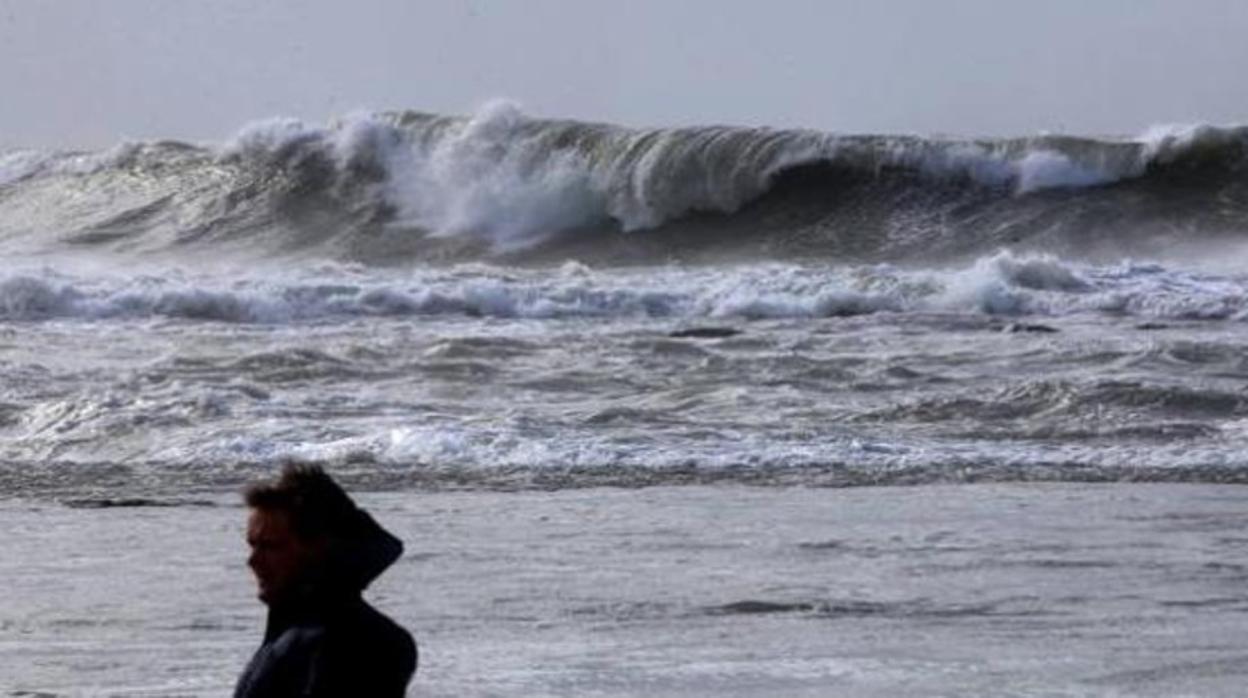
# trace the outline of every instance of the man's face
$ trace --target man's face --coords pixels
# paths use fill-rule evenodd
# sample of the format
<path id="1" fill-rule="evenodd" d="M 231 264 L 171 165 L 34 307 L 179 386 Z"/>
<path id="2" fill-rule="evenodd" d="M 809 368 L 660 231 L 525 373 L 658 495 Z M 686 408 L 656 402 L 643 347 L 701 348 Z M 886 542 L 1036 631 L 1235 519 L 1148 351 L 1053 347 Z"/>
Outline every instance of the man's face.
<path id="1" fill-rule="evenodd" d="M 297 587 L 311 570 L 322 561 L 325 546 L 315 541 L 308 541 L 298 536 L 292 527 L 289 514 L 280 510 L 252 509 L 247 526 L 247 542 L 252 550 L 247 561 L 257 580 L 258 596 L 263 602 L 270 605 L 280 601 Z"/>

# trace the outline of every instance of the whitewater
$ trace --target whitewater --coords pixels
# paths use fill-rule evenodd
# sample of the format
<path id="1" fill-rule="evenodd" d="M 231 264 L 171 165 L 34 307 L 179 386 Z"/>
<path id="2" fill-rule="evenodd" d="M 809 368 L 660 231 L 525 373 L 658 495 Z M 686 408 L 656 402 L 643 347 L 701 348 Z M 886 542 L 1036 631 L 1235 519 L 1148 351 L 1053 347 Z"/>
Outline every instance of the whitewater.
<path id="1" fill-rule="evenodd" d="M 718 126 L 650 129 L 535 118 L 502 101 L 465 117 L 411 112 L 357 113 L 323 126 L 278 118 L 248 124 L 225 143 L 128 142 L 100 152 L 0 152 L 0 515 L 11 604 L 0 612 L 0 686 L 11 695 L 223 695 L 258 637 L 260 616 L 242 560 L 238 488 L 290 459 L 322 463 L 407 539 L 410 555 L 376 593 L 422 642 L 416 693 L 428 695 L 1236 695 L 1248 649 L 1231 621 L 1244 609 L 1243 483 L 1248 482 L 1248 246 L 1248 127 L 1203 125 L 1157 127 L 1137 136 L 963 139 Z"/>

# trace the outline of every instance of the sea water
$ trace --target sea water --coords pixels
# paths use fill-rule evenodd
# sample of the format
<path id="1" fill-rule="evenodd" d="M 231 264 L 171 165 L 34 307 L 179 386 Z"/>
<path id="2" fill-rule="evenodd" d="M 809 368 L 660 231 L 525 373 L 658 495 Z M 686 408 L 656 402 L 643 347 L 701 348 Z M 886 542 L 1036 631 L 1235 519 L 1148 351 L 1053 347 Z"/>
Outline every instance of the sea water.
<path id="1" fill-rule="evenodd" d="M 1244 596 L 1239 484 L 1248 481 L 1244 246 L 1246 130 L 1208 126 L 1158 128 L 1138 137 L 951 140 L 718 127 L 646 130 L 532 118 L 503 103 L 464 118 L 408 112 L 356 115 L 325 127 L 278 119 L 250 124 L 228 143 L 133 142 L 95 153 L 21 151 L 0 155 L 0 461 L 7 601 L 0 609 L 0 685 L 15 695 L 223 695 L 258 638 L 262 617 L 243 564 L 238 488 L 293 459 L 323 464 L 408 541 L 409 554 L 373 593 L 423 644 L 419 691 L 441 695 L 1235 695 L 1245 645 L 1234 630 Z"/>

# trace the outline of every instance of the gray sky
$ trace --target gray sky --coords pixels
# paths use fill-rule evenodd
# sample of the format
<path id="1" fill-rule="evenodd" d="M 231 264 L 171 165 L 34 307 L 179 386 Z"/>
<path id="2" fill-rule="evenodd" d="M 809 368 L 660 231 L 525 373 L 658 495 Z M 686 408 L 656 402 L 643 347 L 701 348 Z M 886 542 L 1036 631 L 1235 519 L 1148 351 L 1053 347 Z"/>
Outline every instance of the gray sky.
<path id="1" fill-rule="evenodd" d="M 359 109 L 409 108 L 461 114 L 494 97 L 514 98 L 532 114 L 650 125 L 717 123 L 807 127 L 846 132 L 905 132 L 980 135 L 1028 134 L 1043 130 L 1093 134 L 1132 134 L 1158 122 L 1248 123 L 1248 2 L 1238 0 L 353 0 L 0 0 L 0 148 L 104 146 L 128 138 L 224 139 L 248 121 L 271 116 L 294 116 L 318 122 Z"/>

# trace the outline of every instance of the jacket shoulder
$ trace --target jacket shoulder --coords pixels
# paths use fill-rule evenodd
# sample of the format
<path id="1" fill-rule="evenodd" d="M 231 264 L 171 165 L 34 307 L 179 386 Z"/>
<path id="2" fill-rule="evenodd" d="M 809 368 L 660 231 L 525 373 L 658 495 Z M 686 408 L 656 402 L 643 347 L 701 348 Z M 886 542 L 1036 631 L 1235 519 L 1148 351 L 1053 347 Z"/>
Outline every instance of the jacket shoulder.
<path id="1" fill-rule="evenodd" d="M 411 634 L 400 625 L 368 604 L 362 604 L 358 620 L 360 626 L 354 634 L 360 642 L 358 646 L 378 652 L 380 656 L 401 666 L 410 664 L 409 674 L 415 670 L 417 650 L 416 644 Z"/>
<path id="2" fill-rule="evenodd" d="M 354 613 L 329 627 L 315 662 L 315 684 L 326 687 L 324 691 L 314 691 L 311 695 L 345 695 L 402 696 L 417 666 L 417 647 L 411 635 L 395 622 L 365 603 Z"/>
<path id="3" fill-rule="evenodd" d="M 256 698 L 285 695 L 300 695 L 301 689 L 306 683 L 312 666 L 324 645 L 326 630 L 321 627 L 295 626 L 284 631 L 270 642 L 263 644 L 255 653 L 238 681 L 235 692 L 236 698 Z"/>

